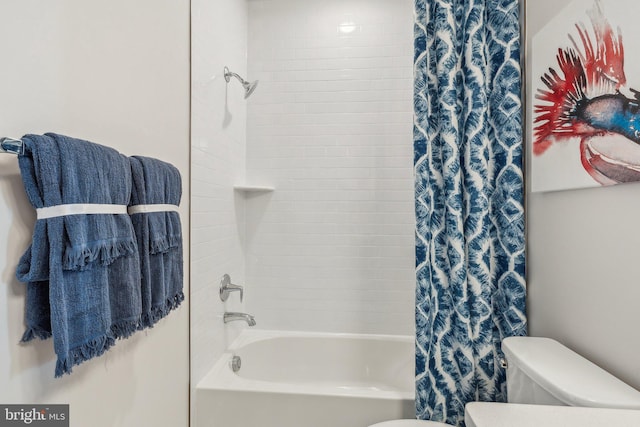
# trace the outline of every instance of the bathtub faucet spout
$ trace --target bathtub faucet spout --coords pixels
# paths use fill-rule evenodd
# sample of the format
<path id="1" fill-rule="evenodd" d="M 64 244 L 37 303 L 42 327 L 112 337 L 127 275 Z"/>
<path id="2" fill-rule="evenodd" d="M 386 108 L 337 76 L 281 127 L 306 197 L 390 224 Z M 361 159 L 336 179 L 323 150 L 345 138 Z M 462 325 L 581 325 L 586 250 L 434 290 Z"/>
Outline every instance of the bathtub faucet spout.
<path id="1" fill-rule="evenodd" d="M 253 316 L 249 314 L 245 313 L 233 312 L 224 312 L 223 318 L 224 324 L 233 321 L 240 320 L 244 320 L 250 326 L 255 326 L 256 322 Z"/>

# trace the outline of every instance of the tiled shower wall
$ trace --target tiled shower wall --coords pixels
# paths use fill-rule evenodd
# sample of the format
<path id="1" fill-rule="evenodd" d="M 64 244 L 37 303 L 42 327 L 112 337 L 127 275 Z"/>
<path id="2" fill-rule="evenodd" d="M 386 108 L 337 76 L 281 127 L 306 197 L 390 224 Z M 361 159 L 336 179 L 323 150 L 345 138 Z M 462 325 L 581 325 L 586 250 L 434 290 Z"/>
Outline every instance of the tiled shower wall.
<path id="1" fill-rule="evenodd" d="M 248 72 L 250 79 L 260 79 L 259 86 L 248 102 L 247 131 L 247 181 L 257 185 L 273 185 L 275 192 L 248 194 L 246 206 L 246 246 L 247 310 L 256 316 L 259 328 L 373 333 L 414 334 L 414 198 L 412 168 L 412 104 L 413 0 L 249 0 Z"/>
<path id="2" fill-rule="evenodd" d="M 240 74 L 246 74 L 247 28 L 247 6 L 245 0 L 192 0 L 192 83 L 191 128 L 192 138 L 191 157 L 192 205 L 191 240 L 192 244 L 191 273 L 191 382 L 192 388 L 207 373 L 238 332 L 239 324 L 224 325 L 222 318 L 224 310 L 242 310 L 241 306 L 236 296 L 223 304 L 218 295 L 220 279 L 224 273 L 230 274 L 235 283 L 243 283 L 245 271 L 244 252 L 242 247 L 244 228 L 244 202 L 236 198 L 232 185 L 244 178 L 246 155 L 246 105 L 241 87 L 236 80 L 226 84 L 223 74 L 224 65 Z"/>

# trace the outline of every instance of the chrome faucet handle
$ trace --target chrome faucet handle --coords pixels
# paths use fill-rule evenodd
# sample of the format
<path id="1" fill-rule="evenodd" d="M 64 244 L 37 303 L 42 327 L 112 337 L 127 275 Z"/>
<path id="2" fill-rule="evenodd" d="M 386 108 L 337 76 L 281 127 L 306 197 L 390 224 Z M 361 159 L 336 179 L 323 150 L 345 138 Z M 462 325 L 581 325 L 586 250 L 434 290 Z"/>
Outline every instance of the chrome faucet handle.
<path id="1" fill-rule="evenodd" d="M 227 300 L 231 292 L 236 291 L 240 291 L 240 300 L 242 303 L 243 297 L 243 287 L 238 285 L 232 284 L 230 276 L 228 274 L 224 274 L 221 280 L 219 292 L 220 298 L 223 302 Z"/>

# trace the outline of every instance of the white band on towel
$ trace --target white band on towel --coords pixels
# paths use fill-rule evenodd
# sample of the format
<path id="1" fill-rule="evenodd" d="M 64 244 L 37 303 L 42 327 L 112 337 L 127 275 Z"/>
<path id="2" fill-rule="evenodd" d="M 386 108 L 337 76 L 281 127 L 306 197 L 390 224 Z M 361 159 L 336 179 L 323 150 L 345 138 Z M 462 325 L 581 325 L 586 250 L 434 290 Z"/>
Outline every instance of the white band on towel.
<path id="1" fill-rule="evenodd" d="M 127 205 L 101 204 L 63 204 L 49 207 L 41 208 L 36 209 L 37 219 L 44 219 L 62 216 L 86 214 L 127 214 Z"/>
<path id="2" fill-rule="evenodd" d="M 169 204 L 148 204 L 146 205 L 138 205 L 130 206 L 128 209 L 129 216 L 130 215 L 141 213 L 168 212 L 178 212 L 179 207 L 177 205 Z"/>

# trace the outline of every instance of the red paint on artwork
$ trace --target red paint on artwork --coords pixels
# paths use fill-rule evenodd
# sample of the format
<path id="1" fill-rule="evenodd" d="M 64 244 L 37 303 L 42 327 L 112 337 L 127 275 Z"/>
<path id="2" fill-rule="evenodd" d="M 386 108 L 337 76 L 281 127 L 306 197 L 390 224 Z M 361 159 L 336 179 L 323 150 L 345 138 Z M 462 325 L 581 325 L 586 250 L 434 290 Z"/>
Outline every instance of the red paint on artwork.
<path id="1" fill-rule="evenodd" d="M 559 49 L 556 56 L 559 67 L 559 73 L 552 68 L 540 78 L 548 89 L 539 89 L 536 98 L 545 103 L 535 105 L 534 110 L 535 117 L 534 122 L 535 126 L 534 130 L 535 138 L 533 148 L 535 155 L 542 154 L 552 143 L 556 137 L 572 137 L 579 133 L 580 128 L 572 117 L 572 111 L 581 99 L 585 99 L 586 79 L 582 61 L 573 49 Z"/>
<path id="2" fill-rule="evenodd" d="M 540 78 L 547 88 L 539 89 L 535 97 L 543 103 L 534 105 L 534 130 L 533 153 L 540 156 L 553 142 L 566 138 L 592 135 L 600 131 L 591 126 L 588 121 L 582 120 L 576 115 L 576 110 L 580 104 L 600 95 L 614 93 L 627 82 L 624 70 L 624 51 L 621 34 L 615 32 L 603 15 L 598 3 L 596 7 L 589 13 L 593 29 L 594 42 L 583 23 L 576 24 L 580 45 L 569 35 L 573 47 L 559 48 L 556 56 L 558 71 L 552 67 Z"/>
<path id="3" fill-rule="evenodd" d="M 596 0 L 594 6 L 588 13 L 592 26 L 590 30 L 582 23 L 576 24 L 577 40 L 569 35 L 571 46 L 558 49 L 556 56 L 557 65 L 548 69 L 541 77 L 544 87 L 538 90 L 534 98 L 541 102 L 534 104 L 533 133 L 533 155 L 542 155 L 553 143 L 578 137 L 580 141 L 580 158 L 583 168 L 594 180 L 603 185 L 609 185 L 623 182 L 640 181 L 640 92 L 626 86 L 626 78 L 624 70 L 624 46 L 620 31 L 615 31 L 604 16 L 600 2 Z"/>
<path id="4" fill-rule="evenodd" d="M 590 15 L 596 42 L 595 47 L 590 38 L 588 31 L 582 23 L 575 25 L 583 47 L 582 51 L 570 35 L 570 38 L 576 50 L 582 52 L 581 56 L 587 80 L 587 87 L 595 90 L 602 89 L 607 93 L 611 93 L 627 83 L 624 71 L 624 48 L 621 34 L 615 32 L 609 23 L 604 17 L 597 3 L 596 9 L 591 11 Z M 591 97 L 598 96 L 594 93 L 589 93 Z"/>

